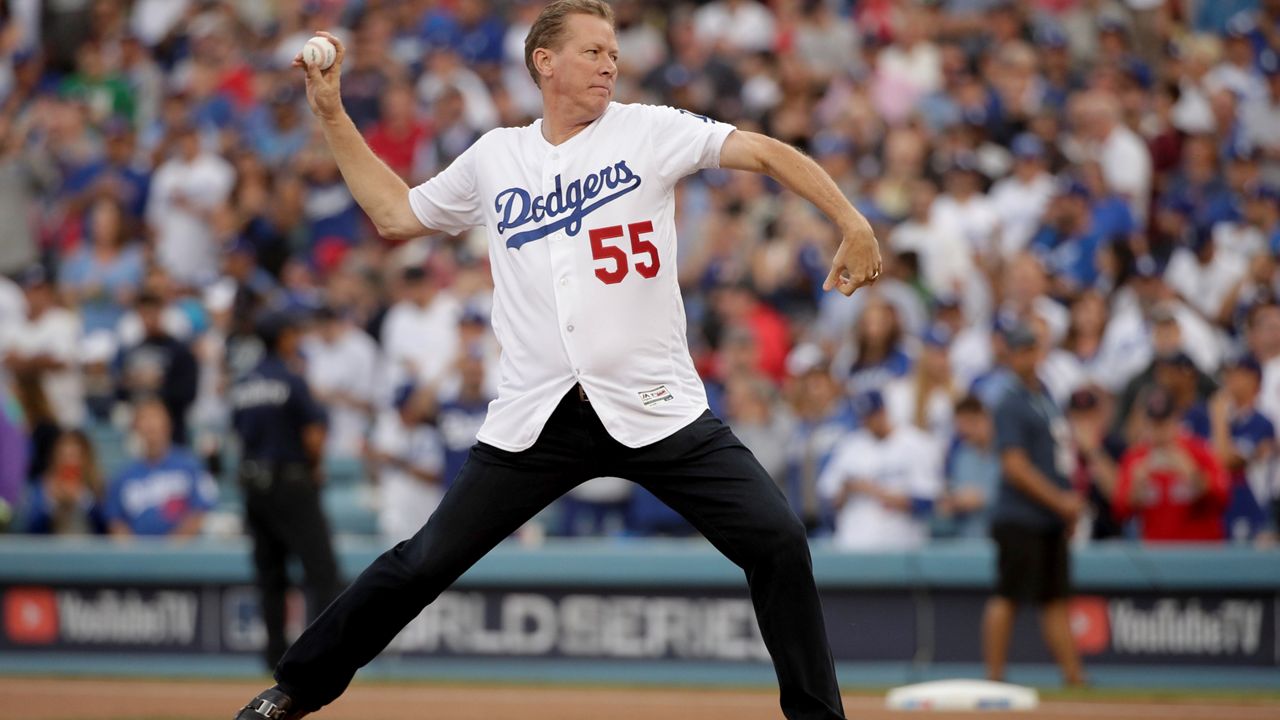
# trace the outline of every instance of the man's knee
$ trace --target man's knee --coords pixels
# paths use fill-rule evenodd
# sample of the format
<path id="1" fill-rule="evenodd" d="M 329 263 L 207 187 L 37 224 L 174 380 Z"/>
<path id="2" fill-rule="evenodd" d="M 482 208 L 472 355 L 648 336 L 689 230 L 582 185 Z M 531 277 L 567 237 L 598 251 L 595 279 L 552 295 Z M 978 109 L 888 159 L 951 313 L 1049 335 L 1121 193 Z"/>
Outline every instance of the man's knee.
<path id="1" fill-rule="evenodd" d="M 792 512 L 778 513 L 778 518 L 763 532 L 759 535 L 760 539 L 757 543 L 757 550 L 762 560 L 782 566 L 799 567 L 811 567 L 811 561 L 807 535 L 802 522 Z"/>

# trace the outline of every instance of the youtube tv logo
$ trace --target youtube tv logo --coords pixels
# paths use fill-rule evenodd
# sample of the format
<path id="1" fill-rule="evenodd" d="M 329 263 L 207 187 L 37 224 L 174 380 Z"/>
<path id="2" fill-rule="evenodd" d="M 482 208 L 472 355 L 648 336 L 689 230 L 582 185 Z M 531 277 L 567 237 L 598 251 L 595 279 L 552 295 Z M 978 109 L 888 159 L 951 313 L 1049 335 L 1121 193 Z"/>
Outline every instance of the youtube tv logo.
<path id="1" fill-rule="evenodd" d="M 54 591 L 50 588 L 30 587 L 18 587 L 7 590 L 4 595 L 3 608 L 5 633 L 10 643 L 28 645 L 51 645 L 57 640 L 59 628 L 57 603 Z"/>

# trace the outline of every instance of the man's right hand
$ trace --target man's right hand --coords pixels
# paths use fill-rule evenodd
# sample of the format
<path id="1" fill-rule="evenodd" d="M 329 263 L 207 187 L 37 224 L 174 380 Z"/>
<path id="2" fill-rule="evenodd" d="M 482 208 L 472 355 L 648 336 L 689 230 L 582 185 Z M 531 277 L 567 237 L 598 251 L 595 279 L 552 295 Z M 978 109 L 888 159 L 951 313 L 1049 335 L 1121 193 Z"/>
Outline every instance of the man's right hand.
<path id="1" fill-rule="evenodd" d="M 1079 520 L 1085 509 L 1085 504 L 1081 496 L 1074 492 L 1070 491 L 1063 491 L 1060 497 L 1055 510 L 1069 526 L 1073 525 Z"/>
<path id="2" fill-rule="evenodd" d="M 333 120 L 341 116 L 343 112 L 340 90 L 340 73 L 345 54 L 345 49 L 342 43 L 336 36 L 324 31 L 320 31 L 316 34 L 329 40 L 336 49 L 335 61 L 329 68 L 322 70 L 317 66 L 309 66 L 304 63 L 300 51 L 294 58 L 292 66 L 305 70 L 305 84 L 308 103 L 313 113 L 322 120 Z"/>

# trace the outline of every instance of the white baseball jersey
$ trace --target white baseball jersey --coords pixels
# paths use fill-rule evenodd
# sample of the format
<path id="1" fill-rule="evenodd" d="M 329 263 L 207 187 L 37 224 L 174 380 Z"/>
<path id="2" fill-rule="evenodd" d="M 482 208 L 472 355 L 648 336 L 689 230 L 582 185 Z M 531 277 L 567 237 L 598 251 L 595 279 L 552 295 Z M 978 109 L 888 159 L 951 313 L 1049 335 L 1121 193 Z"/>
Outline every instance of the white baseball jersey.
<path id="1" fill-rule="evenodd" d="M 886 438 L 881 439 L 865 430 L 852 433 L 841 443 L 819 479 L 819 493 L 827 499 L 835 498 L 845 483 L 855 479 L 867 481 L 893 493 L 917 499 L 936 499 L 942 488 L 941 452 L 937 444 L 926 434 L 913 426 L 896 426 Z M 911 513 L 888 508 L 869 495 L 858 494 L 849 498 L 837 515 L 834 542 L 840 549 L 859 550 L 905 550 L 921 547 L 929 538 L 929 524 L 927 519 L 915 517 Z"/>
<path id="2" fill-rule="evenodd" d="M 735 127 L 669 107 L 611 103 L 597 121 L 559 145 L 550 145 L 542 135 L 542 123 L 489 131 L 436 177 L 410 190 L 410 206 L 424 226 L 454 234 L 479 225 L 486 227 L 495 292 L 491 322 L 501 347 L 499 391 L 477 439 L 510 452 L 532 446 L 553 409 L 576 382 L 581 384 L 610 436 L 630 447 L 641 447 L 662 439 L 696 419 L 707 407 L 703 386 L 688 354 L 684 311 L 677 280 L 673 189 L 678 179 L 704 168 L 717 167 L 723 142 Z"/>

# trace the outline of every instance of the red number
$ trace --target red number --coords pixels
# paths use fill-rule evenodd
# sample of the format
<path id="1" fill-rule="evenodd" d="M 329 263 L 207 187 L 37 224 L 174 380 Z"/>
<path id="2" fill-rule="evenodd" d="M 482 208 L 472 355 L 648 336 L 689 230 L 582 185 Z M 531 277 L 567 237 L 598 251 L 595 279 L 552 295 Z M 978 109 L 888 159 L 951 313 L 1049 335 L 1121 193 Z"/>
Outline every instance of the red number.
<path id="1" fill-rule="evenodd" d="M 606 284 L 615 284 L 621 281 L 626 275 L 628 271 L 626 254 L 621 247 L 604 244 L 604 240 L 619 238 L 623 237 L 623 227 L 618 225 L 590 230 L 589 235 L 593 258 L 597 260 L 614 260 L 614 269 L 610 271 L 603 268 L 595 268 L 595 275 Z"/>
<path id="2" fill-rule="evenodd" d="M 653 232 L 653 224 L 649 221 L 631 223 L 628 227 L 633 255 L 648 254 L 652 261 L 648 264 L 636 263 L 635 268 L 638 273 L 645 278 L 650 279 L 656 276 L 660 267 L 660 262 L 657 248 L 650 241 L 640 239 L 641 234 L 648 234 Z"/>

